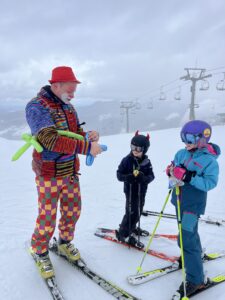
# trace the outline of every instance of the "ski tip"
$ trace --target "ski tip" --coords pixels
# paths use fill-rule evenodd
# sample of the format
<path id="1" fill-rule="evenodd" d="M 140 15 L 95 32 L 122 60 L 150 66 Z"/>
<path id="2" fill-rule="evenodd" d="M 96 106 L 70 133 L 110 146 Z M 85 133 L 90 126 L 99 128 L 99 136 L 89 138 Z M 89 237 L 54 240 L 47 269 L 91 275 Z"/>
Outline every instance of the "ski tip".
<path id="1" fill-rule="evenodd" d="M 217 283 L 225 281 L 225 274 L 220 274 L 222 275 L 219 275 L 211 279 L 211 281 Z"/>

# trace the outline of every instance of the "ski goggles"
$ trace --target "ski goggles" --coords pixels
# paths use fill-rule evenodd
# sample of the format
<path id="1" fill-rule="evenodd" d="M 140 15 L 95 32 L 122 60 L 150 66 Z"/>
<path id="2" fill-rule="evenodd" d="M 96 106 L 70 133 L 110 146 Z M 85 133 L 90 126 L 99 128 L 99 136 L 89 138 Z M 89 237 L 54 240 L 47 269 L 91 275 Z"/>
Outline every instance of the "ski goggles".
<path id="1" fill-rule="evenodd" d="M 130 148 L 131 146 L 131 151 L 135 151 L 140 153 L 144 151 L 144 147 L 142 147 L 131 144 Z"/>
<path id="2" fill-rule="evenodd" d="M 187 133 L 181 133 L 181 137 L 182 141 L 183 142 L 187 144 L 191 144 L 196 145 L 200 139 L 200 137 L 201 136 Z"/>

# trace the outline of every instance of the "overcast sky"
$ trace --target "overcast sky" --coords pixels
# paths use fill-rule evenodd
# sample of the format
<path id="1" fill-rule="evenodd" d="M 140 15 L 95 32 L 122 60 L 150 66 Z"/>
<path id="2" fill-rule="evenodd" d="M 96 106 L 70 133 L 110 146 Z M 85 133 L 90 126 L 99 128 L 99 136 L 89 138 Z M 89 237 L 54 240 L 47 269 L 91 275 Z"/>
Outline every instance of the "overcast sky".
<path id="1" fill-rule="evenodd" d="M 27 101 L 37 93 L 41 86 L 47 84 L 53 67 L 61 65 L 68 65 L 74 68 L 77 78 L 82 81 L 76 96 L 83 101 L 87 99 L 113 99 L 130 100 L 135 98 L 150 97 L 151 91 L 185 74 L 184 68 L 195 66 L 211 69 L 225 66 L 225 0 L 194 0 L 190 1 L 174 0 L 67 0 L 38 0 L 0 0 L 0 101 L 20 102 Z"/>

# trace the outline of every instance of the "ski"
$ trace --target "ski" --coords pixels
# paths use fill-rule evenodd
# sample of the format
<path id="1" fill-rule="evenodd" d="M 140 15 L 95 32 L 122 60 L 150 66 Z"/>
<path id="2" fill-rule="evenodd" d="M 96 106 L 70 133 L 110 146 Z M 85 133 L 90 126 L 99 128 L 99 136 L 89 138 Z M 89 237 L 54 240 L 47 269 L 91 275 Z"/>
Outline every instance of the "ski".
<path id="1" fill-rule="evenodd" d="M 138 285 L 152 280 L 163 276 L 170 273 L 180 270 L 181 268 L 178 261 L 166 267 L 160 268 L 153 270 L 141 273 L 135 275 L 131 275 L 127 277 L 128 282 L 133 285 Z M 225 253 L 205 253 L 203 257 L 203 262 L 211 261 L 214 260 L 225 257 Z"/>
<path id="2" fill-rule="evenodd" d="M 176 235 L 170 234 L 156 234 L 155 233 L 154 238 L 165 238 L 171 240 L 177 241 L 177 235 L 175 234 Z M 103 233 L 103 234 L 107 233 L 115 235 L 115 229 L 111 229 L 99 227 L 98 229 L 97 227 L 96 233 L 100 234 Z M 149 236 L 150 235 L 145 235 L 145 236 Z M 151 232 L 150 234 L 151 237 Z"/>
<path id="3" fill-rule="evenodd" d="M 55 276 L 53 276 L 49 278 L 45 278 L 41 277 L 45 283 L 47 287 L 50 292 L 53 299 L 56 300 L 65 300 L 65 299 L 61 293 L 57 285 Z M 31 255 L 35 262 L 36 262 L 35 257 L 32 252 L 28 250 L 30 255 Z"/>
<path id="4" fill-rule="evenodd" d="M 191 298 L 196 295 L 209 289 L 210 288 L 214 287 L 219 284 L 225 282 L 225 273 L 209 278 L 208 278 L 206 283 L 203 287 L 188 295 L 188 299 Z M 173 295 L 172 300 L 178 300 L 183 299 L 178 291 Z"/>
<path id="5" fill-rule="evenodd" d="M 53 238 L 53 242 L 49 244 L 49 250 L 55 254 L 62 258 L 70 264 L 75 268 L 82 272 L 83 274 L 89 278 L 98 285 L 111 295 L 117 299 L 120 300 L 141 300 L 135 296 L 132 295 L 110 281 L 109 281 L 98 274 L 94 271 L 90 269 L 84 261 L 83 259 L 79 259 L 78 261 L 74 262 L 71 261 L 67 259 L 67 257 L 60 255 L 58 251 L 57 242 L 56 238 Z"/>
<path id="6" fill-rule="evenodd" d="M 120 244 L 129 248 L 135 249 L 139 251 L 145 252 L 145 250 L 143 247 L 142 249 L 131 245 L 125 242 L 122 242 L 117 239 L 115 235 L 106 233 L 99 232 L 101 233 L 95 232 L 95 235 L 106 240 L 111 241 L 115 243 Z M 166 260 L 171 262 L 175 262 L 179 259 L 178 258 L 177 256 L 168 256 L 167 254 L 163 253 L 153 250 L 149 249 L 147 252 L 147 254 L 157 257 L 161 259 Z"/>
<path id="7" fill-rule="evenodd" d="M 225 225 L 225 220 L 221 219 L 221 220 L 211 217 L 207 216 L 209 217 L 203 217 L 199 218 L 199 221 L 202 222 L 209 224 L 220 226 Z M 143 217 L 144 216 L 160 216 L 161 213 L 159 212 L 146 210 L 142 212 Z M 177 218 L 175 214 L 163 213 L 162 216 L 164 218 L 176 219 Z"/>

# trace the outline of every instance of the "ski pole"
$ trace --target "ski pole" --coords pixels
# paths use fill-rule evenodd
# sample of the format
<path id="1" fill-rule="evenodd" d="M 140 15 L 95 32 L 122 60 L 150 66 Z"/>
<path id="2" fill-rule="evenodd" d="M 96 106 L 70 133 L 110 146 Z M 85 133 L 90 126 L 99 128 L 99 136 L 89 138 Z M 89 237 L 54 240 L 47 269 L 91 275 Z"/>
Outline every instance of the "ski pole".
<path id="1" fill-rule="evenodd" d="M 128 224 L 129 228 L 129 239 L 130 241 L 131 229 L 131 204 L 132 194 L 131 196 L 132 192 L 132 185 L 130 182 L 129 187 L 129 193 L 128 204 L 128 208 L 129 220 L 128 218 L 129 226 Z"/>
<path id="2" fill-rule="evenodd" d="M 225 223 L 225 220 L 223 219 L 218 219 L 218 220 L 214 217 L 213 217 L 207 216 L 209 217 L 205 217 L 199 218 L 199 221 L 202 222 L 209 224 L 220 226 L 223 226 L 223 223 Z M 143 217 L 144 216 L 159 216 L 160 214 L 160 212 L 146 210 L 142 212 Z M 162 217 L 164 218 L 175 219 L 177 220 L 177 216 L 174 214 L 172 214 L 164 213 Z"/>
<path id="3" fill-rule="evenodd" d="M 184 292 L 184 297 L 182 297 L 182 300 L 188 300 L 189 298 L 187 297 L 186 290 L 186 275 L 184 261 L 184 253 L 183 246 L 182 229 L 181 219 L 180 202 L 180 190 L 179 186 L 176 186 L 177 205 L 177 215 L 178 223 L 179 235 L 180 247 L 181 253 L 182 271 L 183 282 Z"/>
<path id="4" fill-rule="evenodd" d="M 141 194 L 141 185 L 142 184 L 138 183 L 138 229 L 139 227 L 138 232 L 138 242 L 140 242 L 140 219 L 141 215 L 140 208 L 140 204 L 141 198 L 140 200 Z M 134 169 L 133 172 L 134 177 L 137 177 L 139 175 L 139 171 L 138 169 Z"/>
<path id="5" fill-rule="evenodd" d="M 138 242 L 140 242 L 140 230 L 141 232 L 140 227 L 141 209 L 141 185 L 142 184 L 138 183 L 138 229 L 139 227 L 138 234 Z"/>
<path id="6" fill-rule="evenodd" d="M 137 268 L 137 274 L 142 271 L 142 266 L 145 258 L 149 249 L 153 239 L 158 226 L 162 216 L 165 208 L 169 199 L 171 193 L 173 189 L 174 188 L 171 188 L 168 193 L 167 195 L 161 211 L 155 226 L 146 248 L 140 264 Z"/>

